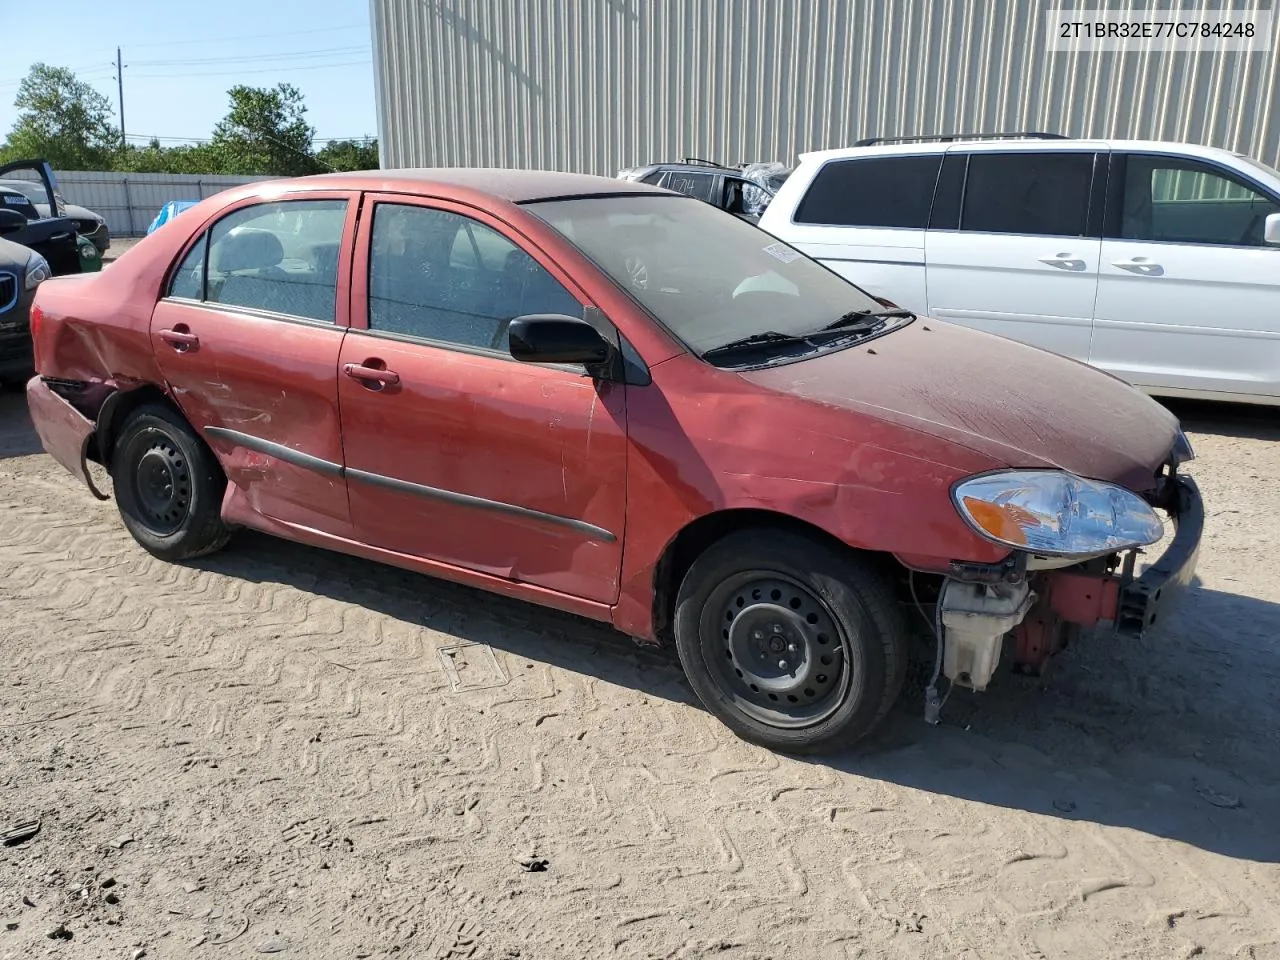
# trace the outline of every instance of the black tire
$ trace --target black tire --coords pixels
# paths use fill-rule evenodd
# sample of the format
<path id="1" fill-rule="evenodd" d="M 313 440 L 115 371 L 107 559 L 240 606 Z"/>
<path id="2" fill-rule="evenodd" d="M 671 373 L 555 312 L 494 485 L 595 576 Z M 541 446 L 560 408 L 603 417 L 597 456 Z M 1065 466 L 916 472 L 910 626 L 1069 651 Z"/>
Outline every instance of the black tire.
<path id="1" fill-rule="evenodd" d="M 883 718 L 902 689 L 907 660 L 907 628 L 887 583 L 875 568 L 855 554 L 793 532 L 778 530 L 749 530 L 732 534 L 714 544 L 692 564 L 678 592 L 674 623 L 677 650 L 688 680 L 705 706 L 741 738 L 783 753 L 813 753 L 848 745 L 867 735 Z"/>
<path id="2" fill-rule="evenodd" d="M 229 541 L 232 531 L 221 519 L 220 511 L 227 480 L 211 452 L 180 415 L 162 404 L 146 404 L 131 413 L 119 433 L 113 450 L 111 471 L 118 508 L 126 528 L 140 545 L 157 557 L 169 561 L 179 561 L 215 552 Z"/>

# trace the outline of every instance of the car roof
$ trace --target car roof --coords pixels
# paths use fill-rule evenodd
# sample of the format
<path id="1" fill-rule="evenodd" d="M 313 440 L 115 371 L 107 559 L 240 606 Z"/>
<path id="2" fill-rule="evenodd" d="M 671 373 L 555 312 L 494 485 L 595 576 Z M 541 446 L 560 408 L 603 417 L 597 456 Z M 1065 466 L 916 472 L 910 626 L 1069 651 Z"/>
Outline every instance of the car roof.
<path id="1" fill-rule="evenodd" d="M 801 163 L 814 163 L 871 156 L 915 155 L 941 153 L 961 147 L 968 152 L 1060 152 L 1066 150 L 1121 150 L 1166 153 L 1217 159 L 1240 156 L 1232 151 L 1197 144 L 1172 141 L 1088 139 L 1073 138 L 1053 139 L 994 139 L 891 143 L 860 147 L 842 147 L 800 154 Z"/>
<path id="2" fill-rule="evenodd" d="M 552 171 L 497 168 L 405 168 L 316 175 L 282 182 L 288 188 L 306 185 L 319 189 L 351 189 L 373 191 L 416 193 L 432 187 L 461 188 L 486 194 L 516 203 L 581 196 L 639 193 L 665 195 L 670 192 L 647 184 L 591 175 Z M 282 181 L 266 181 L 279 187 Z"/>

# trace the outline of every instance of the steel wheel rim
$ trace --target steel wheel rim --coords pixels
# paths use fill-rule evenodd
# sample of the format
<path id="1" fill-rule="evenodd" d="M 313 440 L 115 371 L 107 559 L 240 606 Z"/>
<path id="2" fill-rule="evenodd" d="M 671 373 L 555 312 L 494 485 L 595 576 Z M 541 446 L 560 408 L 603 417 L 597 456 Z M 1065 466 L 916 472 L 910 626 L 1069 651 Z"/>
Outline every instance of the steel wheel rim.
<path id="1" fill-rule="evenodd" d="M 191 503 L 191 479 L 185 457 L 168 438 L 161 437 L 153 442 L 142 454 L 132 475 L 134 499 L 148 527 L 158 535 L 169 535 L 178 530 L 187 519 Z"/>
<path id="2" fill-rule="evenodd" d="M 705 609 L 701 642 L 704 659 L 717 685 L 741 712 L 757 721 L 779 729 L 797 729 L 815 725 L 829 718 L 845 703 L 858 678 L 849 640 L 827 605 L 810 588 L 791 578 L 771 571 L 746 571 L 726 580 L 712 592 Z"/>

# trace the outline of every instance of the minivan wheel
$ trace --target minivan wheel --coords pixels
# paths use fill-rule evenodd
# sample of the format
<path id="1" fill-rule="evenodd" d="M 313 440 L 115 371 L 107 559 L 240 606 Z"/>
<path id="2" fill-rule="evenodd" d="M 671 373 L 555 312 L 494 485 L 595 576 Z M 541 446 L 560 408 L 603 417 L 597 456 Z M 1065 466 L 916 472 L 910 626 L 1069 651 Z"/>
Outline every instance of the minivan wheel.
<path id="1" fill-rule="evenodd" d="M 125 526 L 138 543 L 155 556 L 168 561 L 177 561 L 212 553 L 226 544 L 232 532 L 222 521 L 220 511 L 226 480 L 211 452 L 179 414 L 160 404 L 145 404 L 131 414 L 119 434 L 111 462 L 115 497 Z"/>
<path id="2" fill-rule="evenodd" d="M 694 562 L 679 589 L 674 626 L 677 650 L 688 679 L 705 706 L 743 739 L 783 752 L 806 753 L 847 745 L 868 734 L 884 716 L 901 690 L 906 668 L 906 628 L 886 582 L 870 564 L 853 554 L 790 531 L 751 530 L 732 534 L 717 542 Z"/>

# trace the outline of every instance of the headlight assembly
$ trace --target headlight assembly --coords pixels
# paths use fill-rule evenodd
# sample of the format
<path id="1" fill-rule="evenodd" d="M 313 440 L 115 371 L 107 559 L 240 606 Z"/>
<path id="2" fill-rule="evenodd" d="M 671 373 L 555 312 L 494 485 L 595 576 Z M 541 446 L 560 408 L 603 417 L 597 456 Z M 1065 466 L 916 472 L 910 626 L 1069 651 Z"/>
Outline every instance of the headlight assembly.
<path id="1" fill-rule="evenodd" d="M 1163 536 L 1163 525 L 1157 514 L 1142 498 L 1121 486 L 1084 479 L 1059 470 L 1010 470 L 976 476 L 958 483 L 951 491 L 956 508 L 975 531 L 990 541 L 1039 555 L 1052 556 L 1094 555 L 1152 544 Z"/>
<path id="2" fill-rule="evenodd" d="M 40 254 L 34 254 L 28 259 L 23 287 L 27 290 L 34 289 L 42 282 L 52 276 L 51 270 L 46 260 Z"/>

